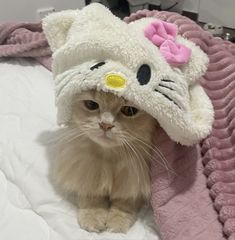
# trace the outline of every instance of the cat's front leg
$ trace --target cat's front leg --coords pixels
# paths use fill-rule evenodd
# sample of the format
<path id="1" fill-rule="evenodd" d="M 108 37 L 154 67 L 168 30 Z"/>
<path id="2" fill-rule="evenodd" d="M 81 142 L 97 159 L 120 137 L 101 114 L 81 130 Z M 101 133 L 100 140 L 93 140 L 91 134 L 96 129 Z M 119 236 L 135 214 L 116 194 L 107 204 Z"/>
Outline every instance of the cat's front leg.
<path id="1" fill-rule="evenodd" d="M 116 199 L 112 201 L 107 220 L 107 230 L 111 232 L 119 232 L 126 233 L 136 220 L 138 212 L 143 203 L 144 202 L 140 199 L 130 199 L 126 200 L 122 199 Z"/>
<path id="2" fill-rule="evenodd" d="M 98 232 L 102 231 L 106 229 L 106 225 L 108 213 L 108 200 L 104 197 L 79 197 L 79 201 L 78 203 L 79 207 L 78 212 L 78 220 L 80 227 L 88 231 L 93 232 Z"/>

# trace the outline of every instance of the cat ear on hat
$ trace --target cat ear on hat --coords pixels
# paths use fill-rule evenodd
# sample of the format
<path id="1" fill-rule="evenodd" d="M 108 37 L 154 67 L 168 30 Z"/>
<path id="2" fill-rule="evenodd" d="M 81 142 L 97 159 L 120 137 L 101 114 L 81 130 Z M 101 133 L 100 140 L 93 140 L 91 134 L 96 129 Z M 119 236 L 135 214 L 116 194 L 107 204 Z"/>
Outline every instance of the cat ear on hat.
<path id="1" fill-rule="evenodd" d="M 180 36 L 177 39 L 178 42 L 182 44 L 191 49 L 191 56 L 187 64 L 181 66 L 181 68 L 180 68 L 182 72 L 189 84 L 190 85 L 197 81 L 206 73 L 209 62 L 209 59 L 206 53 L 204 53 L 202 49 L 194 43 Z"/>
<path id="2" fill-rule="evenodd" d="M 65 44 L 67 35 L 70 28 L 73 23 L 79 12 L 79 10 L 66 10 L 64 11 L 50 14 L 42 20 L 42 23 L 43 31 L 45 34 L 51 49 L 53 53 L 54 52 L 59 48 Z"/>

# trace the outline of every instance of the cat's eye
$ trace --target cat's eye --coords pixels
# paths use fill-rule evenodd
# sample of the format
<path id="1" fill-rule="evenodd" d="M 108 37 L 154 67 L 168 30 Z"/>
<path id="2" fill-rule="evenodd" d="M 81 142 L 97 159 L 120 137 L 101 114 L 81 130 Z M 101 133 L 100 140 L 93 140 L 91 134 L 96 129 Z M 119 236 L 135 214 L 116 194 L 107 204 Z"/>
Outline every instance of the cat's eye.
<path id="1" fill-rule="evenodd" d="M 137 108 L 129 106 L 123 106 L 121 109 L 122 114 L 124 114 L 126 116 L 131 117 L 137 114 L 139 110 Z"/>
<path id="2" fill-rule="evenodd" d="M 99 104 L 91 100 L 84 100 L 84 104 L 86 108 L 92 111 L 97 110 L 99 108 Z"/>
<path id="3" fill-rule="evenodd" d="M 141 85 L 145 85 L 150 81 L 151 75 L 151 68 L 148 66 L 150 65 L 144 64 L 140 66 L 137 72 L 137 79 L 140 84 Z"/>

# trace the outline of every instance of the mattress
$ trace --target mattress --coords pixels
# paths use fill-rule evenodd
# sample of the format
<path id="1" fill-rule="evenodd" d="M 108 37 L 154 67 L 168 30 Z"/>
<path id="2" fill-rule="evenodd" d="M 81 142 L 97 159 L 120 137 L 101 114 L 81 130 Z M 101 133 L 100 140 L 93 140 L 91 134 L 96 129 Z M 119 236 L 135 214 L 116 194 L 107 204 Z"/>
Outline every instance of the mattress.
<path id="1" fill-rule="evenodd" d="M 50 141 L 43 142 L 43 139 L 49 139 L 50 132 L 57 128 L 56 123 L 56 110 L 54 104 L 54 87 L 51 73 L 46 69 L 35 62 L 21 59 L 1 59 L 0 62 L 0 211 L 1 215 L 0 222 L 0 239 L 3 240 L 73 240 L 113 240 L 123 239 L 130 240 L 156 240 L 160 239 L 157 232 L 153 218 L 151 207 L 145 206 L 140 213 L 137 221 L 127 234 L 118 234 L 105 232 L 100 234 L 94 233 L 89 233 L 79 227 L 76 217 L 76 210 L 74 206 L 55 191 L 49 179 L 49 171 L 50 163 L 47 148 Z"/>

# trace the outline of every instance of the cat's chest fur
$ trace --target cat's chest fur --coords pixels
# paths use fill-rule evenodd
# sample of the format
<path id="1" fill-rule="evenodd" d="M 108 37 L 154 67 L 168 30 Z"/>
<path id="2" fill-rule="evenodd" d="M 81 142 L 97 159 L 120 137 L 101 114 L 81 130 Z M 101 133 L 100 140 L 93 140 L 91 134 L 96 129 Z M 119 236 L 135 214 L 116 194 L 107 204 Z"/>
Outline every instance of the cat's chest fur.
<path id="1" fill-rule="evenodd" d="M 145 196 L 149 195 L 150 188 L 149 171 L 148 165 L 146 163 L 142 155 L 138 160 L 138 156 L 134 156 L 121 147 L 116 147 L 104 149 L 92 143 L 81 142 L 78 144 L 73 144 L 64 146 L 64 149 L 60 149 L 60 153 L 55 168 L 56 179 L 60 182 L 66 190 L 76 192 L 82 195 L 93 195 L 108 196 L 112 198 L 127 198 L 135 196 Z"/>

